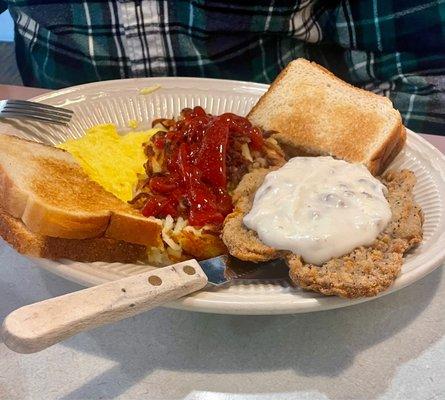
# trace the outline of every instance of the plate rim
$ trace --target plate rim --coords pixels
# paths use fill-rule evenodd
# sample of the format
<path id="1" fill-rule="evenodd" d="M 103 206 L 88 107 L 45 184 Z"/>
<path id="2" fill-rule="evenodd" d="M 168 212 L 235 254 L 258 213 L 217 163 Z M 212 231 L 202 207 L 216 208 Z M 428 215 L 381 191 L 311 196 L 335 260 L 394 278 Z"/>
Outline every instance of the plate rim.
<path id="1" fill-rule="evenodd" d="M 180 82 L 185 83 L 192 83 L 196 81 L 219 84 L 223 82 L 227 84 L 236 85 L 242 88 L 243 87 L 247 89 L 267 90 L 270 86 L 269 84 L 229 79 L 222 79 L 199 77 L 142 77 L 140 78 L 135 78 L 117 79 L 87 83 L 56 90 L 51 90 L 45 93 L 37 95 L 29 99 L 29 101 L 42 102 L 46 100 L 52 99 L 58 96 L 75 92 L 84 89 L 91 89 L 105 85 L 114 84 L 117 86 L 124 86 L 128 84 L 139 82 L 146 82 L 156 84 L 162 83 L 164 81 L 170 83 Z"/>
<path id="2" fill-rule="evenodd" d="M 441 251 L 436 253 L 434 257 L 427 262 L 428 267 L 418 267 L 399 276 L 392 287 L 374 297 L 351 300 L 331 296 L 306 298 L 293 302 L 289 298 L 276 302 L 258 302 L 258 295 L 256 300 L 237 302 L 235 294 L 233 301 L 218 301 L 213 299 L 199 298 L 196 293 L 165 305 L 165 307 L 191 311 L 222 314 L 257 315 L 288 314 L 314 312 L 350 306 L 377 299 L 399 290 L 419 280 L 439 267 L 445 259 L 445 247 Z M 192 77 L 150 77 L 146 78 L 139 78 L 121 79 L 87 83 L 45 93 L 32 97 L 31 101 L 41 102 L 88 89 L 107 89 L 108 85 L 124 86 L 133 84 L 137 86 L 159 83 L 162 88 L 162 82 L 171 84 L 184 83 L 191 84 L 202 81 L 219 85 L 223 83 L 238 86 L 240 90 L 244 88 L 248 92 L 264 92 L 271 86 L 266 84 L 245 81 Z M 63 278 L 85 286 L 92 285 L 92 280 L 77 279 L 70 274 L 71 266 L 58 263 L 57 261 L 28 257 L 38 266 Z M 408 140 L 419 141 L 424 146 L 445 165 L 445 155 L 421 136 L 407 128 Z M 436 168 L 442 180 L 445 186 L 445 171 Z M 78 276 L 89 276 L 82 272 Z M 222 87 L 217 91 L 225 91 Z M 195 88 L 208 91 L 209 89 Z M 230 92 L 234 88 L 225 90 Z M 89 264 L 76 262 L 75 264 Z M 96 283 L 101 283 L 95 278 Z"/>

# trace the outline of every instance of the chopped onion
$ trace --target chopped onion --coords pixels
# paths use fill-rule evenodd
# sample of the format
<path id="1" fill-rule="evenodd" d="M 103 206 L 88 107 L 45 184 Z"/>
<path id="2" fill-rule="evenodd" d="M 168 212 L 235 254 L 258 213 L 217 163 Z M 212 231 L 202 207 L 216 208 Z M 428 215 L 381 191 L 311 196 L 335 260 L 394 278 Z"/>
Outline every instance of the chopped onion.
<path id="1" fill-rule="evenodd" d="M 247 143 L 243 143 L 241 146 L 241 150 L 243 157 L 251 162 L 253 162 L 253 160 L 249 147 Z"/>

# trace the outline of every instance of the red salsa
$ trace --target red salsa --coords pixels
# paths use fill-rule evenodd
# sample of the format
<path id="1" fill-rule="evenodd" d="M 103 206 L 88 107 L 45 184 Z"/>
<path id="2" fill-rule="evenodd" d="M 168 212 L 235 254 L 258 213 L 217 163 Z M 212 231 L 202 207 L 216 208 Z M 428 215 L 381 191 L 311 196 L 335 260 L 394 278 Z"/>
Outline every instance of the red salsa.
<path id="1" fill-rule="evenodd" d="M 229 113 L 218 116 L 209 115 L 200 106 L 193 109 L 186 109 L 182 111 L 182 118 L 169 126 L 168 132 L 159 132 L 151 138 L 150 144 L 152 154 L 162 154 L 162 165 L 161 172 L 150 173 L 147 183 L 149 191 L 146 202 L 142 209 L 143 215 L 163 218 L 168 215 L 187 218 L 191 226 L 220 225 L 224 220 L 225 216 L 231 212 L 233 207 L 231 197 L 228 192 L 228 161 L 233 158 L 230 152 L 233 145 L 236 141 L 246 142 L 251 150 L 260 150 L 263 145 L 262 133 L 245 118 Z"/>

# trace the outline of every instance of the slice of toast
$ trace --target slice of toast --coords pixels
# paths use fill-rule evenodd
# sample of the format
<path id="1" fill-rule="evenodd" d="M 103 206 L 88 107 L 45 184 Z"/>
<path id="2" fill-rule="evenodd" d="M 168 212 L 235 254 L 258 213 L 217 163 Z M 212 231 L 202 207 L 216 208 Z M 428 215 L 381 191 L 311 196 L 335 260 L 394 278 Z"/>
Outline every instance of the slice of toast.
<path id="1" fill-rule="evenodd" d="M 267 91 L 249 113 L 248 117 L 252 124 L 269 131 L 276 131 L 273 137 L 281 144 L 288 156 L 305 155 L 330 155 L 351 162 L 365 164 L 374 175 L 380 175 L 401 150 L 406 140 L 406 131 L 402 124 L 400 113 L 394 109 L 389 99 L 355 87 L 341 80 L 322 67 L 304 59 L 297 59 L 289 64 L 279 75 Z"/>
<path id="2" fill-rule="evenodd" d="M 162 221 L 152 218 L 146 218 L 128 204 L 120 200 L 90 179 L 70 154 L 61 149 L 7 135 L 0 135 L 0 204 L 11 216 L 22 220 L 29 230 L 39 235 L 69 239 L 82 239 L 104 237 L 158 248 L 161 244 Z"/>
<path id="3" fill-rule="evenodd" d="M 18 252 L 29 256 L 46 258 L 51 259 L 59 259 L 64 258 L 77 261 L 88 262 L 100 261 L 111 262 L 134 263 L 146 257 L 146 247 L 144 246 L 107 238 L 81 239 L 70 239 L 50 237 L 34 233 L 29 230 L 20 219 L 15 218 L 8 214 L 4 209 L 0 207 L 0 236 L 14 248 Z"/>

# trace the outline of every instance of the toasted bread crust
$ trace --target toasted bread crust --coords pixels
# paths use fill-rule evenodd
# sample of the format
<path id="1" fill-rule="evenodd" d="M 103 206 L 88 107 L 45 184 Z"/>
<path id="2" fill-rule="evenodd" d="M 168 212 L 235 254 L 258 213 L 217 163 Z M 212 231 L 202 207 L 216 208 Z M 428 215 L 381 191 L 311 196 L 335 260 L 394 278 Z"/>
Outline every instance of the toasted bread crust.
<path id="1" fill-rule="evenodd" d="M 386 169 L 389 165 L 400 152 L 403 148 L 406 142 L 406 129 L 401 123 L 401 118 L 400 121 L 400 125 L 394 128 L 390 135 L 388 137 L 384 145 L 374 155 L 368 167 L 371 173 L 376 176 L 381 175 Z"/>
<path id="2" fill-rule="evenodd" d="M 27 203 L 25 210 L 21 217 L 22 222 L 26 225 L 29 230 L 45 236 L 69 238 L 70 239 L 84 239 L 98 237 L 102 236 L 107 228 L 110 218 L 110 212 L 104 212 L 91 215 L 77 216 L 74 218 L 66 214 L 66 210 L 50 206 L 39 198 L 29 197 Z"/>
<path id="3" fill-rule="evenodd" d="M 30 256 L 52 259 L 59 259 L 63 258 L 85 262 L 92 262 L 97 261 L 112 262 L 133 263 L 146 258 L 146 247 L 112 239 L 103 238 L 89 239 L 69 239 L 49 237 L 33 233 L 18 219 L 11 216 L 2 208 L 0 208 L 0 236 L 7 242 L 17 251 L 22 254 Z"/>
<path id="4" fill-rule="evenodd" d="M 275 91 L 276 87 L 286 76 L 289 72 L 292 67 L 291 64 L 297 62 L 306 64 L 316 68 L 322 71 L 326 74 L 332 79 L 340 84 L 353 89 L 359 92 L 366 93 L 366 95 L 375 99 L 381 100 L 385 100 L 392 104 L 389 99 L 375 93 L 357 87 L 343 80 L 338 77 L 333 73 L 324 67 L 320 65 L 315 62 L 307 60 L 303 58 L 298 58 L 287 65 L 279 74 L 269 87 L 267 91 L 252 108 L 248 114 L 247 119 L 251 115 L 255 113 L 258 109 L 262 107 L 265 100 L 265 96 L 270 92 Z"/>
<path id="5" fill-rule="evenodd" d="M 22 220 L 29 230 L 39 235 L 71 239 L 84 239 L 105 236 L 112 239 L 156 247 L 161 244 L 162 221 L 143 217 L 128 204 L 123 202 L 91 180 L 70 154 L 63 150 L 12 136 L 0 135 L 0 205 L 11 215 Z M 20 174 L 20 168 L 29 167 L 29 174 Z"/>
<path id="6" fill-rule="evenodd" d="M 17 188 L 12 180 L 8 176 L 5 170 L 0 163 L 0 205 L 7 210 L 8 213 L 16 218 L 20 218 L 23 214 L 25 210 L 27 201 L 27 197 L 21 192 Z"/>
<path id="7" fill-rule="evenodd" d="M 278 76 L 247 116 L 251 121 L 264 129 L 279 131 L 272 136 L 281 144 L 287 156 L 308 155 L 330 155 L 352 162 L 361 162 L 365 164 L 373 175 L 380 175 L 400 151 L 406 139 L 406 131 L 402 124 L 400 113 L 393 109 L 391 101 L 384 97 L 356 87 L 342 80 L 329 71 L 315 63 L 302 59 L 297 59 L 289 64 Z M 351 127 L 351 132 L 355 132 L 353 142 L 346 136 L 342 143 L 331 142 L 332 148 L 323 143 L 318 143 L 321 128 L 328 126 L 330 122 L 323 122 L 322 126 L 318 126 L 311 118 L 318 119 L 315 110 L 300 116 L 298 112 L 275 109 L 271 111 L 269 99 L 283 98 L 283 104 L 287 107 L 291 107 L 292 101 L 298 100 L 293 100 L 282 84 L 289 74 L 293 73 L 294 66 L 299 64 L 307 68 L 308 66 L 314 71 L 321 71 L 324 76 L 332 82 L 332 86 L 345 89 L 352 94 L 356 92 L 360 99 L 369 99 L 369 103 L 380 104 L 388 110 L 396 121 L 390 132 L 386 133 L 385 141 L 371 154 L 369 139 L 384 126 L 384 121 L 377 114 L 366 112 L 357 107 L 346 107 L 347 114 L 333 115 L 328 103 L 323 103 L 322 111 L 326 110 L 326 117 L 331 116 L 333 121 L 345 121 L 346 125 Z M 320 89 L 314 77 L 314 87 L 312 91 L 321 90 L 321 96 L 331 91 L 327 89 Z M 365 130 L 361 136 L 358 127 L 351 121 L 360 121 Z M 294 126 L 301 127 L 303 137 L 293 129 Z M 314 104 L 319 101 L 317 95 L 313 100 Z M 260 124 L 259 120 L 268 121 Z M 332 128 L 334 133 L 336 128 Z M 312 101 L 309 97 L 308 101 Z"/>

